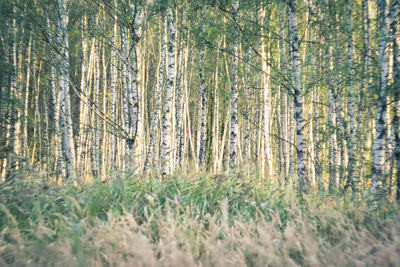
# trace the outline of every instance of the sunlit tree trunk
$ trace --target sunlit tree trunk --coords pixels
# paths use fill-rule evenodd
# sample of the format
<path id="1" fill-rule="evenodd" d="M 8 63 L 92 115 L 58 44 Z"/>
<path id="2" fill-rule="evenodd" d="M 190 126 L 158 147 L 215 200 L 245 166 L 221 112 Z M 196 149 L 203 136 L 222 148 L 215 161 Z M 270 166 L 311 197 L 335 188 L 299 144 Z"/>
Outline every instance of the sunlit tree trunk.
<path id="1" fill-rule="evenodd" d="M 199 60 L 198 64 L 199 72 L 200 85 L 201 95 L 201 106 L 200 111 L 201 109 L 200 122 L 200 136 L 199 159 L 199 167 L 202 168 L 204 163 L 205 158 L 206 142 L 206 134 L 207 128 L 206 130 L 207 108 L 207 94 L 205 82 L 204 71 L 204 56 L 205 50 L 204 46 L 203 41 L 201 41 L 199 55 Z M 201 13 L 201 23 L 203 23 L 204 12 L 204 8 L 202 8 Z"/>
<path id="2" fill-rule="evenodd" d="M 62 148 L 62 136 L 60 130 L 60 125 L 59 121 L 60 115 L 60 111 L 59 94 L 56 88 L 56 73 L 55 62 L 50 62 L 50 81 L 49 79 L 50 85 L 50 100 L 52 112 L 51 118 L 53 122 L 54 129 L 55 157 L 56 157 L 55 164 L 56 179 L 58 180 L 58 178 L 60 175 L 62 179 L 66 178 L 66 171 L 64 158 Z M 50 36 L 50 39 L 52 39 L 52 32 L 49 21 L 47 20 L 48 35 Z M 50 48 L 50 57 L 53 58 L 53 53 Z"/>
<path id="3" fill-rule="evenodd" d="M 358 174 L 355 171 L 355 160 L 356 128 L 356 110 L 355 95 L 353 83 L 353 78 L 354 74 L 353 67 L 353 48 L 352 25 L 352 12 L 353 0 L 346 0 L 346 14 L 347 36 L 347 51 L 348 69 L 347 73 L 348 101 L 349 128 L 350 135 L 347 143 L 348 151 L 348 174 L 346 183 L 345 188 L 350 186 L 353 192 L 357 191 L 356 190 L 356 182 L 355 180 Z"/>
<path id="4" fill-rule="evenodd" d="M 28 125 L 29 107 L 29 103 L 30 83 L 30 79 L 32 71 L 31 67 L 32 41 L 32 37 L 30 34 L 29 40 L 28 49 L 26 77 L 26 84 L 24 102 L 25 100 L 24 107 L 24 117 L 23 138 L 23 153 L 24 157 L 28 162 L 29 160 L 28 137 Z"/>
<path id="5" fill-rule="evenodd" d="M 81 79 L 80 90 L 82 94 L 82 99 L 80 100 L 79 115 L 79 133 L 77 143 L 77 163 L 78 169 L 82 171 L 84 163 L 85 156 L 86 140 L 85 140 L 88 124 L 86 119 L 89 107 L 88 102 L 88 70 L 89 66 L 88 45 L 88 41 L 87 34 L 88 26 L 87 17 L 85 14 L 82 19 L 82 30 L 81 34 L 82 38 L 82 51 L 83 57 L 81 67 Z"/>
<path id="6" fill-rule="evenodd" d="M 135 2 L 134 9 L 133 19 L 131 25 L 131 46 L 130 50 L 131 54 L 131 65 L 129 69 L 130 76 L 130 83 L 128 87 L 128 93 L 130 107 L 129 108 L 129 122 L 130 126 L 129 133 L 129 139 L 125 141 L 127 141 L 127 149 L 129 154 L 133 153 L 135 139 L 138 131 L 139 110 L 138 89 L 138 62 L 137 45 L 139 41 L 139 29 L 141 24 L 142 16 L 142 11 L 137 2 Z"/>
<path id="7" fill-rule="evenodd" d="M 43 133 L 45 152 L 45 158 L 46 160 L 44 164 L 44 176 L 46 180 L 48 180 L 52 169 L 50 169 L 50 160 L 52 156 L 50 153 L 50 148 L 51 144 L 50 143 L 49 126 L 49 122 L 48 107 L 49 103 L 48 98 L 46 95 L 44 98 L 43 114 L 44 120 L 44 133 Z"/>
<path id="8" fill-rule="evenodd" d="M 379 196 L 383 191 L 384 170 L 385 166 L 385 143 L 387 130 L 386 113 L 387 105 L 386 101 L 387 93 L 388 63 L 388 40 L 389 38 L 387 20 L 387 11 L 386 0 L 378 0 L 379 14 L 379 23 L 380 31 L 378 66 L 379 70 L 377 111 L 376 116 L 376 134 L 372 152 L 373 154 L 372 180 L 373 182 L 371 190 Z"/>
<path id="9" fill-rule="evenodd" d="M 128 71 L 129 67 L 128 62 L 129 58 L 128 43 L 127 28 L 121 25 L 120 29 L 121 51 L 122 60 L 121 65 L 121 73 L 120 71 L 121 79 L 121 83 L 122 105 L 122 116 L 123 120 L 122 123 L 126 132 L 130 134 L 130 108 L 132 108 L 132 97 L 130 89 L 132 89 L 128 86 L 129 80 L 129 75 Z M 127 163 L 129 166 L 132 162 L 132 157 L 131 152 L 133 152 L 133 145 L 135 145 L 128 140 L 123 140 L 126 146 L 124 151 L 125 153 L 124 158 L 125 168 Z M 137 66 L 133 66 L 134 63 L 132 62 L 132 68 L 135 68 Z"/>
<path id="10" fill-rule="evenodd" d="M 305 141 L 304 130 L 303 105 L 303 98 L 301 84 L 301 80 L 299 50 L 299 46 L 298 33 L 296 11 L 295 1 L 293 0 L 288 3 L 289 27 L 291 34 L 291 56 L 293 71 L 294 79 L 293 77 L 294 83 L 293 89 L 294 95 L 295 119 L 296 123 L 297 149 L 297 171 L 299 182 L 299 188 L 300 192 L 309 190 L 310 182 L 307 170 L 306 169 L 306 161 L 307 153 Z"/>
<path id="11" fill-rule="evenodd" d="M 393 27 L 393 36 L 395 36 L 393 44 L 393 48 L 394 62 L 393 66 L 394 82 L 394 87 L 395 97 L 396 101 L 394 109 L 393 128 L 395 135 L 395 154 L 394 154 L 396 162 L 397 170 L 396 169 L 397 175 L 397 183 L 396 198 L 399 202 L 400 198 L 400 64 L 399 43 L 399 37 L 396 38 L 396 27 Z"/>
<path id="12" fill-rule="evenodd" d="M 244 117 L 244 121 L 243 154 L 243 158 L 246 163 L 249 160 L 250 150 L 250 123 L 249 119 L 250 115 L 250 107 L 251 103 L 250 94 L 250 75 L 251 57 L 252 47 L 249 45 L 247 53 L 246 64 L 246 69 L 244 85 L 244 96 L 245 100 Z"/>
<path id="13" fill-rule="evenodd" d="M 306 85 L 311 87 L 311 102 L 309 112 L 310 119 L 309 126 L 309 149 L 308 166 L 310 173 L 310 180 L 313 187 L 316 182 L 320 185 L 320 180 L 316 181 L 316 179 L 318 171 L 317 166 L 318 166 L 317 151 L 317 142 L 314 140 L 319 138 L 315 135 L 317 135 L 318 123 L 318 108 L 316 103 L 317 95 L 317 86 L 316 86 L 309 83 Z M 313 57 L 313 50 L 314 46 L 312 45 L 313 41 L 313 36 L 312 13 L 312 5 L 310 0 L 307 0 L 307 19 L 308 27 L 307 31 L 308 35 L 308 43 L 305 49 L 305 64 L 307 65 L 308 77 L 306 74 L 304 78 L 313 79 L 316 73 L 315 69 L 315 61 Z M 317 187 L 321 190 L 321 186 Z"/>
<path id="14" fill-rule="evenodd" d="M 100 54 L 99 49 L 98 40 L 94 40 L 94 86 L 92 102 L 94 103 L 94 107 L 92 112 L 91 135 L 92 140 L 91 155 L 91 162 L 92 174 L 95 179 L 98 175 L 99 163 L 99 148 L 98 143 L 99 145 L 98 132 L 99 128 L 98 117 L 94 110 L 99 108 L 99 100 L 100 78 L 100 63 L 99 65 L 100 58 Z M 95 20 L 98 22 L 98 19 Z"/>
<path id="15" fill-rule="evenodd" d="M 68 35 L 66 17 L 66 0 L 58 0 L 59 15 L 57 23 L 58 23 L 57 38 L 59 50 L 59 80 L 60 108 L 60 130 L 62 134 L 64 154 L 65 156 L 66 176 L 68 178 L 75 176 L 75 150 L 73 136 L 70 99 L 69 90 L 70 83 L 68 70 L 69 66 Z"/>
<path id="16" fill-rule="evenodd" d="M 162 177 L 165 178 L 171 171 L 171 151 L 172 117 L 172 98 L 174 86 L 175 74 L 175 28 L 173 14 L 170 6 L 167 10 L 168 32 L 168 66 L 166 82 L 166 90 L 164 106 L 163 121 L 163 129 L 161 151 Z"/>
<path id="17" fill-rule="evenodd" d="M 290 19 L 289 11 L 287 8 L 287 17 L 289 25 L 288 30 L 288 52 L 289 56 L 288 65 L 288 75 L 285 77 L 289 77 L 288 80 L 290 82 L 288 90 L 288 94 L 286 106 L 287 106 L 286 114 L 287 128 L 287 134 L 286 134 L 288 142 L 288 152 L 289 164 L 288 173 L 292 183 L 293 187 L 295 186 L 295 177 L 294 171 L 295 167 L 294 152 L 298 152 L 296 150 L 295 138 L 294 133 L 294 125 L 293 121 L 295 120 L 294 111 L 294 100 L 293 83 L 293 79 L 289 74 L 294 73 L 294 66 L 292 58 L 293 49 L 292 49 L 291 45 L 293 42 L 293 33 L 290 29 L 290 23 L 289 19 Z"/>
<path id="18" fill-rule="evenodd" d="M 213 147 L 212 151 L 213 155 L 213 171 L 217 173 L 219 162 L 219 145 L 220 141 L 219 124 L 219 90 L 219 66 L 220 50 L 218 49 L 217 51 L 215 68 L 214 75 L 214 86 L 213 97 L 214 95 L 213 104 L 213 122 L 212 137 Z M 218 45 L 221 46 L 222 42 L 221 40 Z"/>
<path id="19" fill-rule="evenodd" d="M 398 32 L 399 15 L 400 9 L 398 0 L 392 0 L 391 9 L 391 37 L 391 41 L 393 49 L 393 82 L 392 86 L 394 94 L 395 103 L 393 107 L 393 113 L 392 128 L 394 135 L 394 152 L 393 156 L 396 163 L 396 200 L 400 202 L 400 55 L 399 51 L 400 39 Z"/>
<path id="20" fill-rule="evenodd" d="M 264 35 L 268 35 L 264 28 L 265 26 L 265 7 L 262 8 L 260 19 L 262 23 L 261 34 L 261 56 L 262 64 L 262 99 L 263 103 L 262 110 L 262 116 L 263 124 L 262 132 L 261 171 L 263 175 L 267 167 L 266 173 L 269 179 L 273 179 L 273 171 L 271 141 L 273 140 L 269 137 L 271 136 L 272 116 L 271 96 L 272 94 L 270 84 L 270 68 L 267 64 L 267 61 L 270 60 L 270 54 L 269 50 L 266 46 L 266 41 L 271 41 L 266 39 Z M 266 167 L 264 163 L 267 163 Z"/>
<path id="21" fill-rule="evenodd" d="M 357 190 L 357 183 L 361 183 L 360 178 L 365 176 L 365 164 L 364 164 L 366 157 L 366 149 L 368 146 L 368 142 L 365 143 L 369 138 L 370 135 L 365 132 L 371 131 L 370 129 L 367 131 L 362 131 L 363 129 L 367 129 L 370 127 L 370 123 L 369 118 L 371 113 L 371 104 L 365 105 L 364 106 L 363 101 L 359 101 L 358 104 L 357 116 L 356 137 L 357 145 L 360 149 L 359 163 L 355 162 L 360 169 L 358 173 L 358 180 L 354 182 Z M 369 17 L 368 0 L 362 0 L 362 14 L 361 18 L 362 28 L 362 44 L 363 42 L 362 51 L 362 66 L 360 92 L 360 99 L 364 99 L 365 97 L 369 95 L 369 91 L 371 86 L 368 85 L 369 79 L 369 46 L 370 48 L 369 39 Z M 368 113 L 366 117 L 363 113 L 364 109 L 368 107 Z M 363 118 L 367 118 L 366 124 L 363 124 Z"/>
<path id="22" fill-rule="evenodd" d="M 110 93 L 111 97 L 110 110 L 110 119 L 112 123 L 116 122 L 116 95 L 117 65 L 117 59 L 116 55 L 115 48 L 111 48 L 111 55 L 110 78 Z M 110 133 L 110 147 L 111 165 L 113 168 L 116 160 L 116 141 L 115 130 L 112 126 Z M 118 21 L 117 14 L 117 5 L 118 1 L 114 0 L 114 18 L 113 16 L 114 22 L 113 31 L 112 44 L 115 45 L 117 44 L 117 19 Z"/>
<path id="23" fill-rule="evenodd" d="M 37 164 L 39 170 L 41 170 L 42 156 L 42 142 L 41 123 L 41 119 L 39 107 L 40 85 L 41 62 L 39 62 L 38 67 L 38 78 L 35 71 L 33 74 L 33 78 L 34 96 L 34 116 L 35 120 L 33 140 L 33 146 L 31 160 L 31 165 Z M 33 63 L 34 69 L 36 69 L 36 58 L 34 58 Z"/>
<path id="24" fill-rule="evenodd" d="M 238 30 L 234 32 L 233 43 L 232 69 L 231 74 L 231 85 L 230 108 L 230 135 L 229 158 L 229 165 L 231 170 L 235 170 L 237 162 L 237 147 L 238 125 L 238 115 L 237 117 L 238 109 L 237 105 L 238 97 L 237 71 L 238 59 L 238 41 L 239 39 L 238 34 Z M 232 14 L 234 17 L 237 15 L 239 6 L 239 0 L 234 0 Z"/>
<path id="25" fill-rule="evenodd" d="M 100 152 L 101 162 L 101 177 L 105 177 L 105 172 L 110 169 L 110 150 L 109 152 L 110 133 L 109 122 L 105 120 L 102 120 L 102 139 L 100 144 L 100 148 L 101 154 Z M 106 59 L 106 47 L 104 43 L 102 46 L 102 69 L 103 67 L 102 86 L 101 90 L 103 93 L 103 114 L 107 114 L 108 110 L 108 105 L 107 105 L 109 97 L 108 92 L 108 80 L 107 76 L 108 70 L 107 65 L 108 67 L 109 63 Z M 103 22 L 106 20 L 103 16 Z"/>
<path id="26" fill-rule="evenodd" d="M 176 136 L 177 148 L 177 162 L 179 167 L 182 168 L 183 166 L 183 144 L 184 138 L 183 119 L 184 99 L 183 95 L 184 87 L 185 75 L 186 77 L 185 66 L 187 65 L 188 53 L 188 45 L 187 43 L 185 49 L 181 48 L 182 50 L 179 57 L 179 85 L 177 86 L 176 115 L 176 120 L 177 132 Z M 188 37 L 189 40 L 189 34 Z"/>

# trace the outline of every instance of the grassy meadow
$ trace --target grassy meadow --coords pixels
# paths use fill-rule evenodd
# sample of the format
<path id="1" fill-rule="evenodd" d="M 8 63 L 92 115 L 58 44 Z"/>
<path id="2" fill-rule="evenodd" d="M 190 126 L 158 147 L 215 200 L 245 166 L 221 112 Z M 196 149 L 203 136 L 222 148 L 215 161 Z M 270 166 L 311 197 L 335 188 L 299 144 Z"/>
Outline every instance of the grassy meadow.
<path id="1" fill-rule="evenodd" d="M 0 184 L 0 266 L 324 266 L 400 266 L 400 216 L 398 204 L 385 200 L 377 205 L 371 205 L 369 194 L 360 192 L 355 198 L 343 193 L 332 194 L 313 192 L 299 196 L 290 186 L 279 189 L 261 185 L 256 172 L 243 172 L 232 175 L 208 175 L 203 173 L 183 175 L 175 174 L 163 183 L 157 177 L 147 177 L 116 173 L 106 182 L 96 181 L 77 185 L 72 182 L 59 186 L 46 183 L 36 174 L 21 173 L 12 180 Z"/>

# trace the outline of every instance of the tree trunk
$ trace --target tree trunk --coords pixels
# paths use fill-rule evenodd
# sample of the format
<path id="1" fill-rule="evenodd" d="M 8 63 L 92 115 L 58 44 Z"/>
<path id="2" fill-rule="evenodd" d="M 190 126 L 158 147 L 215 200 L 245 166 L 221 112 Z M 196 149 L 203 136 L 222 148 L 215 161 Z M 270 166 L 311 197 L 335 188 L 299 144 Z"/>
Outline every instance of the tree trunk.
<path id="1" fill-rule="evenodd" d="M 111 97 L 110 112 L 110 119 L 112 123 L 116 123 L 116 95 L 117 63 L 117 58 L 114 46 L 111 50 L 111 62 L 110 85 L 110 93 Z M 110 150 L 111 160 L 110 158 L 112 168 L 114 167 L 116 159 L 116 138 L 114 130 L 116 130 L 112 126 L 110 134 Z M 118 0 L 114 0 L 114 20 L 113 33 L 112 44 L 115 46 L 117 42 L 117 11 L 116 13 Z"/>
<path id="2" fill-rule="evenodd" d="M 52 113 L 52 117 L 54 128 L 54 136 L 56 164 L 55 168 L 56 172 L 56 179 L 58 180 L 59 174 L 62 179 L 66 178 L 66 170 L 63 153 L 62 146 L 62 137 L 60 131 L 60 125 L 59 121 L 60 115 L 60 111 L 59 94 L 56 89 L 56 70 L 53 61 L 50 64 L 50 82 L 51 100 L 50 98 Z M 47 20 L 48 33 L 50 37 L 52 36 L 49 22 Z M 54 53 L 50 52 L 50 58 L 52 58 L 53 54 Z"/>
<path id="3" fill-rule="evenodd" d="M 399 13 L 398 0 L 393 0 L 391 8 L 391 19 L 392 17 L 391 25 L 391 40 L 393 48 L 393 86 L 392 84 L 394 94 L 395 104 L 393 107 L 393 113 L 392 128 L 394 135 L 394 152 L 393 156 L 396 163 L 396 180 L 397 184 L 396 189 L 396 200 L 400 202 L 400 55 L 399 51 L 400 39 L 397 29 L 399 21 L 398 17 Z"/>
<path id="4" fill-rule="evenodd" d="M 139 29 L 141 22 L 142 17 L 141 10 L 136 2 L 133 8 L 134 8 L 134 13 L 133 20 L 131 26 L 131 38 L 132 40 L 131 45 L 132 61 L 130 71 L 131 78 L 130 84 L 128 87 L 129 105 L 130 103 L 129 114 L 129 120 L 130 125 L 129 134 L 129 138 L 130 139 L 126 140 L 128 153 L 131 154 L 133 153 L 134 145 L 137 133 L 139 116 L 139 108 L 137 79 L 138 69 L 137 65 L 138 63 L 137 48 L 137 44 L 139 40 Z M 123 48 L 124 51 L 128 48 Z M 127 51 L 124 52 L 126 55 Z"/>
<path id="5" fill-rule="evenodd" d="M 59 79 L 60 107 L 60 130 L 62 134 L 64 154 L 65 155 L 66 177 L 70 178 L 75 176 L 75 150 L 73 136 L 71 112 L 70 106 L 69 83 L 69 62 L 68 39 L 66 16 L 66 0 L 58 0 L 59 15 L 58 20 L 58 32 L 57 36 L 59 51 Z"/>
<path id="6" fill-rule="evenodd" d="M 295 118 L 296 124 L 297 146 L 297 171 L 299 182 L 299 191 L 301 192 L 309 190 L 310 182 L 309 177 L 306 168 L 306 159 L 307 153 L 305 141 L 304 130 L 303 105 L 303 99 L 301 85 L 301 74 L 299 52 L 299 45 L 297 23 L 295 1 L 293 0 L 288 4 L 289 12 L 289 29 L 291 33 L 291 56 L 294 78 L 294 84 L 293 88 L 294 94 Z"/>
<path id="7" fill-rule="evenodd" d="M 217 52 L 215 68 L 214 89 L 214 105 L 213 116 L 214 116 L 212 138 L 213 142 L 213 171 L 216 172 L 219 170 L 219 149 L 220 135 L 219 130 L 220 132 L 219 125 L 219 94 L 218 90 L 219 76 L 218 78 L 219 72 L 219 62 L 220 50 L 217 51 Z"/>
<path id="8" fill-rule="evenodd" d="M 199 71 L 200 84 L 201 96 L 201 106 L 200 111 L 201 109 L 200 122 L 200 135 L 199 158 L 199 167 L 202 168 L 204 163 L 205 158 L 206 140 L 206 134 L 207 128 L 206 130 L 207 108 L 207 94 L 204 77 L 204 55 L 205 51 L 203 40 L 200 44 L 199 59 L 198 65 Z M 201 11 L 201 23 L 203 23 L 204 11 L 204 6 Z"/>
<path id="9" fill-rule="evenodd" d="M 376 119 L 376 133 L 373 150 L 372 185 L 372 191 L 376 194 L 378 199 L 383 193 L 383 186 L 385 162 L 385 144 L 387 127 L 386 122 L 386 116 L 387 102 L 386 104 L 387 90 L 388 64 L 388 33 L 386 0 L 378 0 L 379 14 L 380 39 L 379 44 L 379 52 L 378 65 L 379 69 L 378 90 L 378 95 Z"/>
<path id="10" fill-rule="evenodd" d="M 99 149 L 98 142 L 99 144 L 98 133 L 98 129 L 99 127 L 98 122 L 98 118 L 96 113 L 97 112 L 93 111 L 99 107 L 99 100 L 100 78 L 100 63 L 99 65 L 100 58 L 100 54 L 98 44 L 98 40 L 94 40 L 94 79 L 95 77 L 94 85 L 93 96 L 92 100 L 95 106 L 92 112 L 92 116 L 93 120 L 91 124 L 91 135 L 92 141 L 91 156 L 91 160 L 92 174 L 95 179 L 98 177 L 99 161 Z M 97 20 L 98 23 L 98 19 Z"/>
<path id="11" fill-rule="evenodd" d="M 239 39 L 238 34 L 239 34 L 237 29 L 234 33 L 233 42 L 232 70 L 231 75 L 231 85 L 230 108 L 230 123 L 231 121 L 230 130 L 229 165 L 231 171 L 235 170 L 237 165 L 237 146 L 238 124 L 238 118 L 237 114 L 238 110 L 237 103 L 238 99 L 237 76 L 238 52 L 238 41 Z M 239 0 L 234 0 L 232 14 L 234 18 L 237 14 L 239 6 Z"/>
<path id="12" fill-rule="evenodd" d="M 176 109 L 177 139 L 176 138 L 177 146 L 177 159 L 179 167 L 182 168 L 183 166 L 183 140 L 184 136 L 183 121 L 183 95 L 185 75 L 186 74 L 185 69 L 186 64 L 187 66 L 188 52 L 188 43 L 184 51 L 183 47 L 179 57 L 179 86 L 177 86 L 177 96 Z M 189 34 L 188 39 L 189 41 Z"/>
<path id="13" fill-rule="evenodd" d="M 25 159 L 29 162 L 29 158 L 28 139 L 28 125 L 29 107 L 29 103 L 30 83 L 30 79 L 32 70 L 31 69 L 31 64 L 32 44 L 32 38 L 31 34 L 29 38 L 28 51 L 27 67 L 26 74 L 26 81 L 25 96 L 24 113 L 23 142 L 23 154 Z"/>
<path id="14" fill-rule="evenodd" d="M 347 50 L 348 70 L 347 74 L 348 98 L 348 104 L 349 126 L 350 135 L 347 143 L 348 153 L 348 174 L 345 189 L 348 187 L 351 187 L 353 194 L 356 190 L 356 181 L 357 173 L 355 173 L 355 164 L 356 160 L 355 158 L 356 130 L 356 110 L 355 95 L 353 83 L 353 78 L 354 74 L 353 67 L 353 51 L 352 28 L 352 8 L 353 4 L 352 0 L 346 0 L 346 13 L 347 35 Z"/>
<path id="15" fill-rule="evenodd" d="M 169 6 L 167 9 L 168 33 L 168 68 L 166 82 L 166 92 L 164 108 L 163 121 L 163 130 L 161 151 L 162 173 L 162 177 L 165 179 L 167 175 L 171 172 L 171 149 L 172 119 L 172 114 L 171 110 L 172 106 L 172 98 L 174 85 L 175 75 L 175 28 L 173 15 L 172 11 Z"/>
<path id="16" fill-rule="evenodd" d="M 244 127 L 243 154 L 243 158 L 246 163 L 248 162 L 250 153 L 250 120 L 249 122 L 251 100 L 250 97 L 250 78 L 251 56 L 252 48 L 250 44 L 247 53 L 246 65 L 246 69 L 244 89 L 245 104 L 244 113 Z"/>
<path id="17" fill-rule="evenodd" d="M 269 60 L 270 56 L 269 49 L 267 53 L 266 50 L 269 48 L 266 48 L 266 39 L 264 36 L 269 34 L 265 33 L 264 29 L 265 11 L 265 7 L 263 7 L 261 13 L 261 21 L 262 25 L 261 30 L 261 40 L 262 80 L 262 99 L 263 103 L 262 110 L 262 118 L 263 122 L 262 137 L 261 166 L 262 170 L 261 171 L 263 175 L 265 171 L 265 161 L 267 164 L 267 171 L 266 172 L 269 179 L 273 179 L 273 173 L 272 154 L 271 133 L 272 117 L 271 96 L 272 94 L 270 86 L 270 66 L 267 65 L 267 61 Z"/>

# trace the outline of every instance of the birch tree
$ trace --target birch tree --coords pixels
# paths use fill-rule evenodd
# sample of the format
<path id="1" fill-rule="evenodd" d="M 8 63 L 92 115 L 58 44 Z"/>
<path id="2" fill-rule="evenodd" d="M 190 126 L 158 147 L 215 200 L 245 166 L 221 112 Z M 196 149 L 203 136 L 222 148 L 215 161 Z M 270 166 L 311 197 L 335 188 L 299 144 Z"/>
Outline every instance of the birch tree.
<path id="1" fill-rule="evenodd" d="M 58 12 L 59 14 L 57 24 L 57 44 L 59 49 L 58 64 L 58 82 L 60 98 L 60 130 L 62 134 L 63 145 L 66 167 L 66 178 L 75 177 L 75 149 L 73 137 L 71 110 L 69 90 L 70 83 L 68 70 L 69 68 L 68 35 L 67 28 L 67 22 L 66 17 L 67 5 L 66 0 L 58 0 Z"/>
<path id="2" fill-rule="evenodd" d="M 390 40 L 393 48 L 393 80 L 392 89 L 394 93 L 394 97 L 395 103 L 393 107 L 393 114 L 392 127 L 394 134 L 394 151 L 393 156 L 396 163 L 396 200 L 400 202 L 400 55 L 399 51 L 400 39 L 398 35 L 399 21 L 398 17 L 400 13 L 399 0 L 392 0 L 390 13 L 391 17 L 391 22 L 390 26 L 391 30 Z"/>
<path id="3" fill-rule="evenodd" d="M 272 125 L 272 112 L 271 99 L 272 93 L 270 85 L 270 79 L 271 73 L 270 68 L 267 63 L 269 59 L 270 55 L 268 48 L 266 47 L 266 43 L 267 39 L 264 37 L 268 34 L 264 31 L 265 9 L 264 7 L 261 12 L 261 21 L 262 25 L 261 30 L 261 49 L 262 71 L 262 97 L 263 101 L 262 114 L 263 121 L 262 152 L 261 158 L 262 162 L 261 168 L 262 174 L 264 171 L 264 165 L 266 161 L 267 167 L 268 178 L 273 178 L 272 149 L 271 145 L 272 140 L 270 137 L 272 133 L 271 127 Z"/>
<path id="4" fill-rule="evenodd" d="M 352 0 L 346 0 L 346 14 L 347 36 L 347 61 L 348 67 L 347 76 L 348 98 L 349 132 L 350 135 L 347 143 L 348 149 L 348 175 L 345 188 L 350 186 L 353 192 L 357 191 L 356 190 L 356 181 L 354 180 L 355 172 L 355 160 L 356 128 L 356 110 L 355 95 L 353 83 L 353 78 L 354 74 L 353 69 L 353 49 L 352 26 L 352 8 L 353 4 Z"/>
<path id="5" fill-rule="evenodd" d="M 229 157 L 229 165 L 231 170 L 235 170 L 237 162 L 237 147 L 238 125 L 238 108 L 237 104 L 238 98 L 237 72 L 238 58 L 238 42 L 239 38 L 238 34 L 238 30 L 235 30 L 233 34 L 233 45 L 232 43 L 233 51 L 232 60 L 231 83 L 230 109 L 230 134 Z M 233 17 L 237 16 L 239 5 L 239 0 L 234 0 L 232 12 Z"/>
<path id="6" fill-rule="evenodd" d="M 379 34 L 380 32 L 379 49 L 378 66 L 379 70 L 378 77 L 379 75 L 378 84 L 378 95 L 376 119 L 376 135 L 373 147 L 373 156 L 372 179 L 373 183 L 372 187 L 372 191 L 378 195 L 378 196 L 383 193 L 384 168 L 385 160 L 385 144 L 387 123 L 386 120 L 387 105 L 386 101 L 387 93 L 388 63 L 388 42 L 389 38 L 388 31 L 388 25 L 387 6 L 385 0 L 378 0 L 379 14 Z"/>
<path id="7" fill-rule="evenodd" d="M 183 156 L 184 134 L 184 128 L 183 130 L 184 124 L 183 120 L 184 102 L 184 98 L 183 94 L 184 90 L 185 74 L 186 74 L 185 70 L 185 66 L 187 66 L 188 54 L 188 45 L 187 44 L 184 50 L 181 46 L 182 51 L 180 52 L 179 61 L 179 84 L 177 87 L 176 113 L 177 139 L 176 138 L 177 145 L 177 159 L 179 167 L 182 168 L 183 166 Z M 189 33 L 187 38 L 189 41 Z"/>
<path id="8" fill-rule="evenodd" d="M 111 98 L 110 109 L 110 118 L 112 122 L 116 122 L 116 94 L 117 64 L 117 60 L 116 56 L 115 47 L 111 48 L 111 58 L 110 89 Z M 116 150 L 115 152 L 116 144 L 116 139 L 113 127 L 111 131 L 110 147 L 111 161 L 111 165 L 114 166 L 116 158 Z M 116 45 L 117 41 L 117 19 L 118 21 L 117 14 L 117 5 L 118 1 L 114 0 L 114 4 L 113 8 L 114 14 L 113 18 L 114 22 L 113 27 L 112 44 Z"/>
<path id="9" fill-rule="evenodd" d="M 165 178 L 171 171 L 171 152 L 172 116 L 172 98 L 174 85 L 175 75 L 175 28 L 173 14 L 171 7 L 168 7 L 166 11 L 167 20 L 168 24 L 168 63 L 166 83 L 166 90 L 164 106 L 163 121 L 163 129 L 161 151 L 162 177 Z"/>
<path id="10" fill-rule="evenodd" d="M 296 8 L 295 0 L 293 0 L 288 3 L 289 29 L 291 37 L 290 49 L 291 47 L 291 58 L 294 76 L 293 81 L 294 104 L 295 110 L 296 131 L 297 141 L 297 171 L 299 182 L 299 188 L 300 192 L 309 190 L 310 182 L 308 174 L 306 168 L 306 161 L 307 153 L 304 132 L 303 102 L 303 98 L 301 84 L 301 76 L 299 52 L 298 27 L 297 25 Z"/>
<path id="11" fill-rule="evenodd" d="M 201 96 L 201 100 L 200 131 L 200 137 L 199 160 L 199 168 L 203 167 L 204 159 L 205 161 L 206 138 L 206 131 L 207 131 L 206 127 L 207 95 L 204 73 L 204 55 L 205 51 L 204 47 L 204 43 L 201 39 L 200 43 L 199 60 L 198 64 L 199 72 L 200 84 Z M 204 6 L 201 10 L 201 19 L 200 24 L 204 23 L 203 22 L 204 14 Z"/>

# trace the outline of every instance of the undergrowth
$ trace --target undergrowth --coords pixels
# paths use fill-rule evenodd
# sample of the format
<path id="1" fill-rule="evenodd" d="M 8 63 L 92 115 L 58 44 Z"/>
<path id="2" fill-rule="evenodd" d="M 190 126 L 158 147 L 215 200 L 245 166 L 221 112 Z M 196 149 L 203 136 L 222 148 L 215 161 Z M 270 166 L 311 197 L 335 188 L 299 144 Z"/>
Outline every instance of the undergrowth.
<path id="1" fill-rule="evenodd" d="M 400 220 L 398 204 L 388 201 L 382 202 L 377 208 L 371 209 L 368 205 L 368 193 L 359 193 L 355 199 L 346 194 L 310 193 L 299 197 L 290 187 L 278 189 L 260 184 L 256 174 L 227 176 L 221 175 L 196 174 L 183 176 L 175 175 L 161 183 L 157 177 L 149 177 L 118 175 L 106 182 L 96 181 L 89 184 L 75 186 L 72 181 L 60 186 L 49 185 L 34 177 L 15 178 L 0 185 L 0 266 L 7 266 L 220 266 L 319 266 L 324 265 L 347 266 L 400 266 Z"/>

